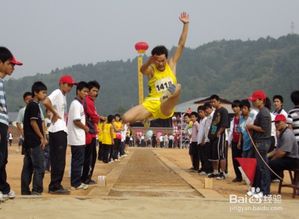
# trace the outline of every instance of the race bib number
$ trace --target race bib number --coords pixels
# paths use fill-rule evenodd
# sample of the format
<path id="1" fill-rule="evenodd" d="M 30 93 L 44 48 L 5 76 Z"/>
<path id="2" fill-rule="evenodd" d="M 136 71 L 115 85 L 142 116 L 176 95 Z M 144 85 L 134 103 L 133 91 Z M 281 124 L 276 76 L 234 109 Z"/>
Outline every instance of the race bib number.
<path id="1" fill-rule="evenodd" d="M 155 84 L 155 88 L 157 92 L 162 92 L 168 89 L 168 88 L 172 83 L 173 85 L 173 83 L 172 79 L 168 77 L 169 78 L 164 78 L 160 80 L 157 80 Z"/>

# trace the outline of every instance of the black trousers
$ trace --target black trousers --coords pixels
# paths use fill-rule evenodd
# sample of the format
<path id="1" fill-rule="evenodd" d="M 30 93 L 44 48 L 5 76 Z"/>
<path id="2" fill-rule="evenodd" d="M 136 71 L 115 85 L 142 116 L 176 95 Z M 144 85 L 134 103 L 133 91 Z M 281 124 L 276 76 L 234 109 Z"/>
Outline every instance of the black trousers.
<path id="1" fill-rule="evenodd" d="M 41 193 L 43 192 L 43 181 L 45 169 L 44 164 L 44 152 L 41 148 L 40 146 L 35 146 L 37 147 L 24 149 L 25 153 L 24 155 L 23 166 L 21 176 L 21 194 L 23 195 L 27 195 L 31 193 L 31 192 L 29 187 L 32 179 L 33 178 L 32 192 L 36 192 Z"/>
<path id="2" fill-rule="evenodd" d="M 202 164 L 202 171 L 206 172 L 207 173 L 212 173 L 213 171 L 212 165 L 210 161 L 208 160 L 209 154 L 209 150 L 210 144 L 208 143 L 206 143 L 202 145 L 199 145 L 199 154 L 200 160 Z"/>
<path id="3" fill-rule="evenodd" d="M 269 162 L 269 165 L 274 172 L 278 175 L 283 178 L 284 177 L 283 172 L 285 170 L 294 169 L 299 168 L 299 159 L 286 157 L 281 157 L 283 158 L 277 158 Z M 277 178 L 271 171 L 271 179 L 275 179 Z"/>
<path id="4" fill-rule="evenodd" d="M 2 123 L 0 123 L 0 191 L 4 194 L 6 194 L 10 192 L 10 186 L 7 182 L 6 164 L 8 163 L 8 153 L 7 136 L 8 126 Z"/>
<path id="5" fill-rule="evenodd" d="M 195 170 L 199 170 L 199 148 L 197 144 L 197 142 L 192 142 L 190 145 L 190 153 L 192 157 L 192 163 L 193 167 Z"/>
<path id="6" fill-rule="evenodd" d="M 81 178 L 82 182 L 88 184 L 90 181 L 92 177 L 96 161 L 97 157 L 96 144 L 96 138 L 92 138 L 92 139 L 91 143 L 86 145 L 85 149 L 84 162 L 82 176 Z"/>
<path id="7" fill-rule="evenodd" d="M 67 133 L 63 131 L 53 133 L 49 133 L 49 141 L 50 149 L 51 157 L 50 155 L 51 167 L 51 180 L 49 186 L 49 190 L 51 191 L 55 191 L 59 189 L 62 189 L 63 187 L 61 184 L 64 175 L 66 160 L 67 137 Z"/>
<path id="8" fill-rule="evenodd" d="M 110 154 L 112 146 L 113 145 L 102 144 L 103 156 L 103 161 L 104 163 L 108 163 L 110 160 Z"/>
<path id="9" fill-rule="evenodd" d="M 99 146 L 98 155 L 98 160 L 103 160 L 103 147 L 102 142 L 99 142 Z"/>
<path id="10" fill-rule="evenodd" d="M 72 156 L 71 163 L 71 186 L 76 187 L 80 186 L 81 184 L 81 176 L 84 162 L 85 146 L 86 145 L 81 145 L 83 146 L 71 146 L 71 152 Z"/>
<path id="11" fill-rule="evenodd" d="M 237 143 L 233 142 L 231 143 L 232 153 L 232 161 L 236 178 L 241 180 L 242 179 L 242 175 L 238 167 L 239 167 L 239 163 L 238 162 L 235 158 L 240 157 L 238 158 L 242 157 L 242 149 L 238 149 L 237 147 Z"/>

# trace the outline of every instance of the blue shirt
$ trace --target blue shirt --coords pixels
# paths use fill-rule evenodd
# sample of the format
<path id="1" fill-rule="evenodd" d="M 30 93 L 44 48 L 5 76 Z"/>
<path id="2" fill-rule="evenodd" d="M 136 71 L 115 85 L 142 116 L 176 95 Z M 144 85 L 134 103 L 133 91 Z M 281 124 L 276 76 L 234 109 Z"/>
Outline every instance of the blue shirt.
<path id="1" fill-rule="evenodd" d="M 249 122 L 250 118 L 249 116 L 247 119 L 242 116 L 240 117 L 239 128 L 241 130 L 238 130 L 242 133 L 243 143 L 243 148 L 242 146 L 243 151 L 247 151 L 251 149 L 252 148 L 252 144 L 248 133 L 246 130 L 246 126 Z"/>

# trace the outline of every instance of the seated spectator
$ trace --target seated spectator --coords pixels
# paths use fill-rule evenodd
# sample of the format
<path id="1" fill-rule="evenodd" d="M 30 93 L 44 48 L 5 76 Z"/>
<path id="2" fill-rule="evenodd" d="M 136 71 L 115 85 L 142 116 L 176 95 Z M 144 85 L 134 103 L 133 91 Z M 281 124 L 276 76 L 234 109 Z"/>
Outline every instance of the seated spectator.
<path id="1" fill-rule="evenodd" d="M 287 121 L 285 116 L 281 114 L 280 114 L 276 116 L 274 121 L 275 123 L 276 128 L 279 132 L 277 148 L 273 151 L 268 154 L 268 155 L 271 159 L 269 163 L 270 166 L 274 171 L 276 173 L 281 177 L 283 178 L 283 171 L 289 169 L 294 169 L 299 167 L 298 165 L 299 163 L 299 158 L 298 145 L 296 141 L 295 136 L 291 129 L 289 129 L 287 125 Z M 272 178 L 274 178 L 274 174 L 272 174 Z"/>

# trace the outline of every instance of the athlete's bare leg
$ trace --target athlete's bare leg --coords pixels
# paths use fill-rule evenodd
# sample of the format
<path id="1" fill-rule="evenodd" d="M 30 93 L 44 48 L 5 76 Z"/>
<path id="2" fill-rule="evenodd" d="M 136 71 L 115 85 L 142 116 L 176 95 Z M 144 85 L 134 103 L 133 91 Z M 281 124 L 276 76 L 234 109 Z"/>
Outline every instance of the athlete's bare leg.
<path id="1" fill-rule="evenodd" d="M 147 119 L 151 117 L 153 115 L 148 111 L 147 111 L 143 105 L 138 105 L 130 109 L 124 114 L 122 120 L 123 118 L 124 123 L 129 122 L 129 123 L 133 123 L 138 121 L 142 122 Z"/>
<path id="2" fill-rule="evenodd" d="M 160 108 L 162 113 L 166 116 L 171 115 L 173 110 L 177 103 L 179 99 L 181 91 L 181 85 L 179 84 L 176 85 L 176 89 L 175 91 L 165 102 L 161 103 L 161 104 Z"/>

